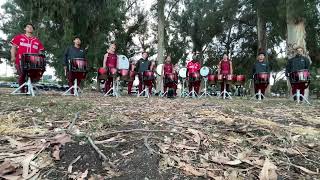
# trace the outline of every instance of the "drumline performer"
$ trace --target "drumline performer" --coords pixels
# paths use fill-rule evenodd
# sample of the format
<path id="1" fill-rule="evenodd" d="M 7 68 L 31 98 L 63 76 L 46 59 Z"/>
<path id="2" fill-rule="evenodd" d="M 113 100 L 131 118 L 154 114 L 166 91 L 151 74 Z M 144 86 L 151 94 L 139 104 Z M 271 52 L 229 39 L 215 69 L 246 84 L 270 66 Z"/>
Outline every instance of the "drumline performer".
<path id="1" fill-rule="evenodd" d="M 150 70 L 152 62 L 148 60 L 148 54 L 147 52 L 143 52 L 142 54 L 142 58 L 139 59 L 136 64 L 136 72 L 138 73 L 139 81 L 138 90 L 139 88 L 139 95 L 142 92 L 145 87 L 142 86 L 148 86 L 149 90 L 149 95 L 153 94 L 152 93 L 152 87 L 153 81 L 151 81 L 143 82 L 143 73 L 146 71 Z"/>
<path id="2" fill-rule="evenodd" d="M 304 49 L 301 47 L 297 47 L 296 50 L 296 56 L 288 60 L 288 63 L 286 67 L 286 76 L 290 78 L 290 74 L 301 70 L 309 70 L 310 66 L 310 60 L 305 56 L 304 55 Z M 302 82 L 300 82 L 292 83 L 290 80 L 292 88 L 292 93 L 293 95 L 297 93 L 297 90 L 300 90 L 300 93 L 304 96 L 305 89 L 308 87 L 308 83 Z M 300 101 L 303 101 L 302 95 L 300 98 Z M 297 100 L 297 98 L 295 95 L 294 100 Z"/>
<path id="3" fill-rule="evenodd" d="M 15 65 L 18 75 L 19 75 L 18 80 L 19 86 L 20 86 L 26 82 L 26 74 L 21 68 L 21 61 L 23 54 L 28 53 L 42 54 L 45 48 L 44 47 L 42 43 L 38 38 L 33 35 L 35 28 L 32 23 L 27 23 L 24 27 L 25 34 L 21 34 L 14 36 L 12 40 L 10 42 L 12 45 L 10 52 L 11 54 L 11 61 L 16 64 Z M 26 93 L 26 89 L 27 88 L 23 87 L 21 89 L 21 93 Z"/>
<path id="4" fill-rule="evenodd" d="M 116 49 L 116 45 L 115 43 L 111 43 L 107 52 L 104 56 L 103 64 L 103 68 L 117 68 L 117 58 Z M 113 84 L 113 78 L 109 76 L 105 83 L 105 93 L 107 93 L 111 88 Z"/>
<path id="5" fill-rule="evenodd" d="M 73 73 L 69 72 L 70 69 L 68 68 L 70 64 L 70 60 L 77 58 L 85 58 L 85 51 L 82 47 L 81 49 L 81 40 L 79 36 L 74 36 L 73 41 L 74 45 L 69 47 L 65 50 L 64 57 L 64 72 L 66 77 L 67 77 L 69 89 L 70 88 L 74 85 L 75 78 Z M 81 79 L 78 79 L 77 82 L 78 87 L 80 87 L 81 81 Z M 73 94 L 73 88 L 71 91 L 71 94 Z"/>
<path id="6" fill-rule="evenodd" d="M 129 63 L 129 71 L 136 71 L 135 68 L 135 64 L 136 64 L 134 60 L 132 59 L 134 58 L 130 58 Z M 128 94 L 129 96 L 133 94 L 132 93 L 133 81 L 128 81 L 128 85 L 127 83 L 128 89 Z"/>
<path id="7" fill-rule="evenodd" d="M 253 66 L 252 71 L 252 75 L 254 79 L 256 74 L 263 73 L 270 73 L 269 63 L 265 61 L 265 53 L 263 52 L 259 52 L 258 54 L 257 61 Z M 264 95 L 265 95 L 265 91 L 268 86 L 268 84 L 258 84 L 254 83 L 254 87 L 255 93 L 256 95 L 261 89 L 261 93 Z M 256 96 L 257 99 L 260 97 Z M 263 95 L 261 98 L 263 99 Z"/>
<path id="8" fill-rule="evenodd" d="M 201 67 L 201 66 L 199 62 L 198 58 L 195 54 L 195 52 L 193 56 L 192 55 L 192 59 L 189 63 L 188 61 L 187 68 L 187 74 L 189 78 L 189 92 L 191 92 L 194 87 L 195 92 L 198 94 L 199 94 L 201 82 L 201 80 L 199 81 L 190 81 L 190 77 L 191 73 L 198 72 L 199 74 Z"/>
<path id="9" fill-rule="evenodd" d="M 222 74 L 225 78 L 226 75 L 232 74 L 231 75 L 233 74 L 232 61 L 229 59 L 227 54 L 226 53 L 223 55 L 223 59 L 221 60 L 220 61 L 218 65 L 218 74 Z M 226 89 L 224 89 L 224 84 L 227 82 L 223 81 L 221 83 L 221 92 L 225 91 L 223 90 L 229 91 L 229 84 L 226 84 Z"/>
<path id="10" fill-rule="evenodd" d="M 174 90 L 173 95 L 174 96 L 178 95 L 176 94 L 177 86 L 177 82 L 173 82 L 167 83 L 167 76 L 170 74 L 175 74 L 173 75 L 176 76 L 175 71 L 175 67 L 171 62 L 171 56 L 169 55 L 167 56 L 166 56 L 165 60 L 165 64 L 163 66 L 164 84 L 163 82 L 164 88 L 164 92 L 167 92 L 168 88 L 172 89 Z M 168 91 L 167 95 L 167 96 L 169 96 L 171 95 L 168 95 L 169 93 Z M 174 78 L 175 80 L 176 78 L 174 76 Z"/>

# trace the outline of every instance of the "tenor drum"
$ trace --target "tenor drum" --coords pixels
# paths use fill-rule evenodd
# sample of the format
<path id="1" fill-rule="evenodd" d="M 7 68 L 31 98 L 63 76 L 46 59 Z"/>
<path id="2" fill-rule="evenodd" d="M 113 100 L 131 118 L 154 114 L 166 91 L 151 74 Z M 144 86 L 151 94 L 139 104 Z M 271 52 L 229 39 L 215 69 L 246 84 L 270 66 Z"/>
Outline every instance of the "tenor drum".
<path id="1" fill-rule="evenodd" d="M 86 73 L 87 71 L 87 60 L 83 58 L 74 58 L 70 60 L 70 71 L 73 72 Z"/>
<path id="2" fill-rule="evenodd" d="M 208 80 L 208 84 L 211 85 L 215 85 L 216 83 L 217 76 L 213 74 L 210 74 L 207 76 Z"/>
<path id="3" fill-rule="evenodd" d="M 120 69 L 118 73 L 119 73 L 120 80 L 128 80 L 129 78 L 129 70 L 127 69 Z"/>
<path id="4" fill-rule="evenodd" d="M 235 85 L 244 85 L 245 83 L 245 75 L 237 75 L 233 77 L 235 78 L 234 79 Z"/>
<path id="5" fill-rule="evenodd" d="M 269 82 L 270 74 L 266 72 L 262 72 L 262 73 L 255 74 L 254 77 L 254 83 L 257 84 L 269 84 Z"/>
<path id="6" fill-rule="evenodd" d="M 177 75 L 174 73 L 168 73 L 170 74 L 166 74 L 165 77 L 165 84 L 173 83 L 177 83 L 178 79 L 177 80 Z"/>
<path id="7" fill-rule="evenodd" d="M 27 53 L 22 55 L 21 64 L 23 70 L 28 71 L 44 71 L 45 69 L 46 64 L 45 63 L 45 56 L 43 55 L 37 54 L 33 54 Z"/>
<path id="8" fill-rule="evenodd" d="M 117 76 L 117 72 L 118 70 L 116 68 L 110 67 L 108 71 L 108 75 L 111 77 L 115 78 Z"/>
<path id="9" fill-rule="evenodd" d="M 144 71 L 143 74 L 143 80 L 146 81 L 154 80 L 154 72 L 150 70 L 146 70 L 148 71 Z"/>
<path id="10" fill-rule="evenodd" d="M 223 82 L 224 78 L 224 75 L 222 74 L 218 74 L 216 78 L 216 80 L 218 83 Z"/>
<path id="11" fill-rule="evenodd" d="M 108 69 L 101 67 L 98 69 L 98 75 L 97 79 L 100 80 L 107 80 L 108 78 Z"/>
<path id="12" fill-rule="evenodd" d="M 290 73 L 290 82 L 293 83 L 306 83 L 310 81 L 310 74 L 309 70 L 305 70 L 307 69 L 303 70 L 302 70 Z"/>
<path id="13" fill-rule="evenodd" d="M 235 76 L 230 74 L 229 74 L 225 76 L 226 80 L 226 83 L 229 84 L 233 84 L 234 82 L 234 80 Z"/>
<path id="14" fill-rule="evenodd" d="M 192 72 L 194 73 L 190 73 L 189 81 L 193 82 L 200 81 L 201 81 L 201 77 L 199 72 Z"/>
<path id="15" fill-rule="evenodd" d="M 156 69 L 156 72 L 160 77 L 162 74 L 164 64 L 159 64 Z"/>

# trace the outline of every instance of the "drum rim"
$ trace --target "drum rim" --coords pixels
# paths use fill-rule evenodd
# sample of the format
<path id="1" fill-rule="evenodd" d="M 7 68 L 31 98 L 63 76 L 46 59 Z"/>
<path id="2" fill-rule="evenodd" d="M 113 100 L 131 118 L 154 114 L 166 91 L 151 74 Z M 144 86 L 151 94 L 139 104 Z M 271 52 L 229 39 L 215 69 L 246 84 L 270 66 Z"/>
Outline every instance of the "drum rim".
<path id="1" fill-rule="evenodd" d="M 164 65 L 163 62 L 162 64 L 158 64 L 156 68 L 156 72 L 160 77 L 162 70 L 162 69 Z M 161 71 L 160 73 L 158 72 Z"/>
<path id="2" fill-rule="evenodd" d="M 200 70 L 200 75 L 204 77 L 209 75 L 210 73 L 210 68 L 206 66 L 203 66 Z M 206 75 L 202 74 L 202 73 L 204 69 L 208 70 L 206 71 Z"/>
<path id="3" fill-rule="evenodd" d="M 184 78 L 188 77 L 187 76 L 187 68 L 183 67 L 185 68 L 180 68 L 178 73 L 179 77 Z M 185 76 L 180 75 L 183 73 L 181 72 L 185 73 L 185 75 L 183 74 Z"/>

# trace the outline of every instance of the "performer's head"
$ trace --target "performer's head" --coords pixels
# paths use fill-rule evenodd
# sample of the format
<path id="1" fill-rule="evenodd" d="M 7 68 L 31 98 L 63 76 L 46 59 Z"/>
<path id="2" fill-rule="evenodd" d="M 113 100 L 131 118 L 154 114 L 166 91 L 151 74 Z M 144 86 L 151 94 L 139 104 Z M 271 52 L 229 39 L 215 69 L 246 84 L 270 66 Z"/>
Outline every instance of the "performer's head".
<path id="1" fill-rule="evenodd" d="M 166 63 L 168 64 L 171 63 L 171 56 L 169 54 L 167 57 L 166 55 L 165 62 Z"/>
<path id="2" fill-rule="evenodd" d="M 263 62 L 265 59 L 265 53 L 263 52 L 259 52 L 258 54 L 258 58 L 257 58 L 259 62 Z"/>
<path id="3" fill-rule="evenodd" d="M 300 46 L 296 48 L 296 51 L 297 55 L 303 55 L 304 53 L 304 49 Z"/>
<path id="4" fill-rule="evenodd" d="M 80 46 L 81 44 L 81 40 L 79 36 L 74 36 L 73 41 L 75 46 Z"/>
<path id="5" fill-rule="evenodd" d="M 116 50 L 116 43 L 114 42 L 112 42 L 109 47 L 108 52 L 109 53 L 110 53 L 114 54 Z"/>
<path id="6" fill-rule="evenodd" d="M 32 34 L 35 29 L 34 25 L 31 23 L 27 23 L 26 25 L 25 23 L 24 29 L 27 34 Z"/>
<path id="7" fill-rule="evenodd" d="M 223 58 L 223 60 L 228 60 L 228 56 L 227 53 L 224 53 Z"/>
<path id="8" fill-rule="evenodd" d="M 143 59 L 147 59 L 148 58 L 148 54 L 145 50 L 143 53 L 142 51 L 142 57 Z"/>

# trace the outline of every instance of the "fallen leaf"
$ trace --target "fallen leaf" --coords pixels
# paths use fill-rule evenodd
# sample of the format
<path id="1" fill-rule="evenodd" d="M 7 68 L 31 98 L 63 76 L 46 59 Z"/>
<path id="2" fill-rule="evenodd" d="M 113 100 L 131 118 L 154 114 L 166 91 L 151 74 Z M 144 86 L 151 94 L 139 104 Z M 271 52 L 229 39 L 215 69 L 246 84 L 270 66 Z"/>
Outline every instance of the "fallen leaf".
<path id="1" fill-rule="evenodd" d="M 27 178 L 29 174 L 29 167 L 31 160 L 36 156 L 33 154 L 29 154 L 31 155 L 26 156 L 24 160 L 23 160 L 21 164 L 22 164 L 23 170 L 22 178 L 23 176 L 23 178 Z"/>
<path id="2" fill-rule="evenodd" d="M 54 144 L 60 144 L 64 145 L 69 142 L 72 142 L 71 135 L 70 135 L 63 133 L 64 134 L 60 134 L 56 135 L 53 139 L 55 140 L 51 143 Z"/>
<path id="3" fill-rule="evenodd" d="M 204 169 L 202 169 L 196 170 L 193 166 L 189 164 L 185 164 L 182 168 L 184 171 L 191 175 L 198 176 L 204 176 L 206 174 Z"/>
<path id="4" fill-rule="evenodd" d="M 264 163 L 263 167 L 259 175 L 259 179 L 262 180 L 277 180 L 278 177 L 276 172 L 277 168 L 267 157 Z"/>
<path id="5" fill-rule="evenodd" d="M 3 162 L 0 166 L 0 176 L 2 176 L 6 174 L 10 173 L 16 170 L 17 166 L 16 166 L 11 163 L 12 162 L 7 161 Z"/>
<path id="6" fill-rule="evenodd" d="M 55 160 L 60 160 L 60 145 L 55 145 L 53 148 L 53 150 L 52 155 Z"/>
<path id="7" fill-rule="evenodd" d="M 80 173 L 77 179 L 78 180 L 84 180 L 88 175 L 88 171 L 87 169 L 84 173 Z"/>

